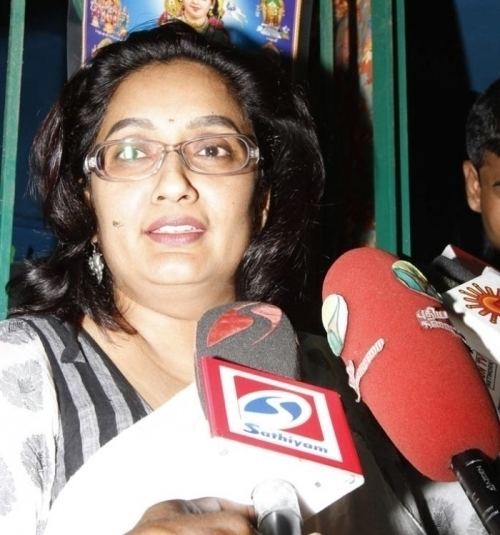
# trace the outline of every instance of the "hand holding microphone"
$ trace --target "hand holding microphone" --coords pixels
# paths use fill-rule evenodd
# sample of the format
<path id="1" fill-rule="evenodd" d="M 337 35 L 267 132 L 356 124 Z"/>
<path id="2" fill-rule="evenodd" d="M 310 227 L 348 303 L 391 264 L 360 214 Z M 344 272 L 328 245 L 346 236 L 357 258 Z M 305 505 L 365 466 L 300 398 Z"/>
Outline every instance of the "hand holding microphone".
<path id="1" fill-rule="evenodd" d="M 183 534 L 187 533 L 193 535 L 197 533 L 205 534 L 209 531 L 223 532 L 227 535 L 255 535 L 256 518 L 252 508 L 244 505 L 216 498 L 199 498 L 190 500 L 169 500 L 155 504 L 148 509 L 134 528 L 124 535 L 160 535 L 163 531 L 166 535 Z"/>
<path id="2" fill-rule="evenodd" d="M 497 415 L 491 399 L 466 347 L 449 322 L 437 294 L 415 267 L 384 251 L 367 247 L 348 251 L 331 266 L 323 285 L 323 321 L 332 350 L 344 360 L 353 387 L 399 450 L 419 472 L 436 481 L 460 481 L 487 529 L 492 533 L 500 533 L 499 489 L 488 460 L 497 457 L 500 447 L 500 433 Z"/>
<path id="3" fill-rule="evenodd" d="M 286 535 L 301 535 L 301 521 L 296 496 L 293 491 L 291 495 L 285 496 L 285 503 L 275 504 L 278 509 L 273 506 L 269 508 L 268 492 L 276 488 L 276 483 L 279 487 L 285 482 L 266 482 L 255 490 L 259 495 L 262 491 L 262 496 L 254 497 L 257 503 L 263 498 L 263 504 L 256 503 L 254 511 L 250 507 L 216 498 L 202 498 L 190 500 L 170 500 L 156 504 L 148 509 L 135 527 L 124 535 L 160 535 L 163 529 L 166 535 L 183 534 L 188 530 L 190 535 L 195 535 L 198 531 L 202 534 L 206 534 L 208 529 L 220 532 L 223 530 L 226 535 L 255 535 L 255 528 L 257 524 L 259 535 L 274 535 L 278 533 Z M 283 497 L 283 492 L 278 489 L 278 496 Z M 286 505 L 286 510 L 283 514 L 282 505 Z M 322 535 L 316 532 L 308 535 Z M 260 510 L 260 515 L 256 516 Z"/>

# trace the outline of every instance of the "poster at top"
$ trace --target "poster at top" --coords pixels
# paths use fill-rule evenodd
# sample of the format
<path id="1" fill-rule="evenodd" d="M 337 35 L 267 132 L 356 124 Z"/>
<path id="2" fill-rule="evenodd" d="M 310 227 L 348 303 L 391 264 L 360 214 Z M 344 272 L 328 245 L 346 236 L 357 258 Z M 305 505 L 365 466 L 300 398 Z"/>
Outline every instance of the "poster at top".
<path id="1" fill-rule="evenodd" d="M 301 49 L 300 40 L 304 41 L 306 37 L 300 35 L 308 26 L 303 24 L 305 15 L 301 0 L 83 0 L 81 31 L 81 64 L 93 55 L 98 48 L 115 41 L 124 39 L 132 31 L 152 28 L 173 19 L 183 20 L 214 41 L 227 42 L 248 49 L 266 48 L 274 51 L 285 58 L 296 58 Z"/>

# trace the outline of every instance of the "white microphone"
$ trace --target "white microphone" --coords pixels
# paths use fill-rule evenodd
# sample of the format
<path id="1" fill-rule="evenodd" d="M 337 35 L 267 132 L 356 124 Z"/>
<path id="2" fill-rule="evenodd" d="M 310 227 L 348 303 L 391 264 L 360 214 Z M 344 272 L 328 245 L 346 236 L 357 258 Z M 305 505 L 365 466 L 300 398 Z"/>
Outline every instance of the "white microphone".
<path id="1" fill-rule="evenodd" d="M 287 476 L 258 484 L 253 492 L 263 524 L 268 528 L 296 524 L 301 514 L 292 503 L 298 503 L 294 487 L 305 500 L 303 508 L 308 515 L 307 507 L 313 487 L 328 496 L 327 489 L 333 481 L 334 473 L 328 473 L 327 467 L 344 469 L 355 487 L 362 483 L 361 471 L 339 395 L 334 392 L 297 381 L 300 375 L 300 357 L 296 335 L 286 315 L 277 306 L 256 302 L 239 302 L 210 309 L 199 321 L 197 331 L 197 346 L 196 375 L 203 407 L 213 435 L 219 438 L 253 445 L 264 450 L 258 454 L 278 452 L 277 463 L 286 462 L 286 455 L 290 456 L 296 468 Z M 342 495 L 349 492 L 338 479 L 338 488 L 343 488 Z M 280 495 L 265 491 L 273 487 Z M 264 496 L 269 496 L 270 503 L 266 505 Z"/>

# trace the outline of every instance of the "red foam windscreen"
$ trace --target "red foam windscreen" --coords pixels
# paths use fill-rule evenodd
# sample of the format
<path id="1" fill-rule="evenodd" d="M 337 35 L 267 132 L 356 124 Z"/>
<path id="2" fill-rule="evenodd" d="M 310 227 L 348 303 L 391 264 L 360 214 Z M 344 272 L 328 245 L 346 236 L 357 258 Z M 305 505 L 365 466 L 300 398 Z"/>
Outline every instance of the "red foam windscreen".
<path id="1" fill-rule="evenodd" d="M 494 459 L 500 450 L 500 432 L 498 419 L 493 403 L 465 344 L 452 328 L 442 307 L 439 296 L 415 267 L 380 249 L 363 247 L 346 252 L 329 269 L 323 285 L 323 321 L 332 350 L 343 359 L 361 397 L 394 444 L 416 469 L 433 480 L 450 481 L 456 479 L 449 465 L 453 455 L 475 447 Z"/>

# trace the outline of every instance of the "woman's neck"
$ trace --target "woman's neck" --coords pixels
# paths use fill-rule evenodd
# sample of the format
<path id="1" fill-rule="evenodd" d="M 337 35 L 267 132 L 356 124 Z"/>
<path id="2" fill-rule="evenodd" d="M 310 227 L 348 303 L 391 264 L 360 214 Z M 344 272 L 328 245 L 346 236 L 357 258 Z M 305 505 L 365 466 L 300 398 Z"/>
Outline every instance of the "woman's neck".
<path id="1" fill-rule="evenodd" d="M 216 306 L 235 301 L 234 288 L 230 286 L 221 286 L 218 292 L 212 284 L 212 288 L 199 288 L 195 291 L 172 294 L 161 296 L 157 294 L 149 301 L 138 302 L 117 291 L 116 296 L 118 307 L 122 312 L 124 318 L 136 332 L 132 335 L 122 331 L 111 331 L 100 328 L 89 318 L 84 319 L 83 326 L 101 347 L 129 382 L 150 406 L 156 408 L 194 380 L 194 365 L 197 322 L 206 311 Z"/>
<path id="2" fill-rule="evenodd" d="M 84 318 L 83 328 L 91 335 L 141 397 L 153 408 L 157 408 L 194 380 L 194 363 L 196 322 L 183 320 L 168 320 L 161 322 L 144 322 L 138 325 L 131 321 L 131 326 L 136 330 L 136 334 L 129 334 L 122 331 L 111 331 L 100 328 L 90 318 Z"/>

